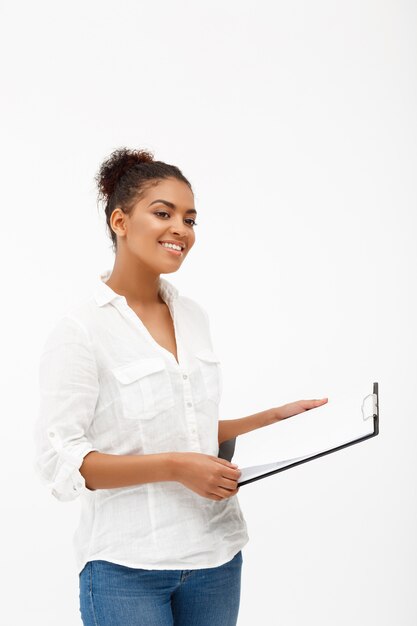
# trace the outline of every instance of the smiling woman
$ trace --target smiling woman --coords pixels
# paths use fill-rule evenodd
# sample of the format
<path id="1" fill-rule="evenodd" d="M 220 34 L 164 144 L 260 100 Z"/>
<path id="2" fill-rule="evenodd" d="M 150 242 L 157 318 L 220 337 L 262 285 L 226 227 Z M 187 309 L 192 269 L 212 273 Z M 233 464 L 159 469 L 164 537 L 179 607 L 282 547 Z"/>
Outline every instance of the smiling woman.
<path id="1" fill-rule="evenodd" d="M 40 367 L 41 400 L 36 433 L 36 469 L 58 500 L 65 501 L 81 497 L 82 513 L 73 542 L 79 574 L 81 615 L 84 625 L 143 623 L 235 626 L 239 607 L 242 549 L 249 539 L 237 496 L 240 472 L 230 459 L 220 458 L 219 406 L 222 387 L 221 363 L 213 349 L 207 312 L 194 299 L 181 295 L 176 287 L 160 275 L 177 272 L 195 243 L 196 210 L 191 185 L 176 166 L 155 160 L 148 151 L 121 149 L 114 151 L 100 166 L 96 180 L 116 258 L 112 269 L 101 272 L 92 297 L 63 316 L 46 339 Z M 126 615 L 133 615 L 135 622 L 126 622 Z"/>

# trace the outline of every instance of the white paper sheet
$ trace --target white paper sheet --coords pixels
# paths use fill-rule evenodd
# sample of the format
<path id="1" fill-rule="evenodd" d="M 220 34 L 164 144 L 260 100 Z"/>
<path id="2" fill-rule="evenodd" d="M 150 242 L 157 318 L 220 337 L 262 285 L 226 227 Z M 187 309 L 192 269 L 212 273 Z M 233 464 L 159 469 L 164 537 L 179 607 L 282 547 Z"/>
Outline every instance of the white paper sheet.
<path id="1" fill-rule="evenodd" d="M 276 469 L 289 465 L 303 459 L 309 458 L 321 453 L 353 441 L 356 439 L 350 439 L 348 440 L 331 446 L 331 448 L 326 448 L 312 452 L 302 456 L 261 465 L 249 466 L 241 469 L 241 476 L 239 477 L 238 484 L 247 480 L 258 477 Z"/>

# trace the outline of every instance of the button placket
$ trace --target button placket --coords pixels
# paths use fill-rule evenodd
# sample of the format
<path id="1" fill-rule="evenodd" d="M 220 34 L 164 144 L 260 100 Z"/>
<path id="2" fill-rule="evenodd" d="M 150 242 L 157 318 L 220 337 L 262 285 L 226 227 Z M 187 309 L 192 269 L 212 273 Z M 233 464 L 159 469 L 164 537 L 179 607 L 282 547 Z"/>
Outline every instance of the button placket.
<path id="1" fill-rule="evenodd" d="M 184 381 L 184 385 L 185 411 L 186 417 L 189 428 L 190 438 L 192 443 L 196 450 L 196 451 L 200 451 L 200 446 L 197 434 L 197 426 L 195 420 L 195 414 L 193 408 L 193 402 L 190 400 L 192 397 L 190 385 L 187 374 L 183 373 L 182 376 Z"/>
<path id="2" fill-rule="evenodd" d="M 190 427 L 190 432 L 194 435 L 196 435 L 197 431 L 195 418 L 195 414 L 193 408 L 193 403 L 187 400 L 186 405 L 186 414 L 188 423 Z M 195 436 L 195 440 L 197 441 L 197 439 Z"/>

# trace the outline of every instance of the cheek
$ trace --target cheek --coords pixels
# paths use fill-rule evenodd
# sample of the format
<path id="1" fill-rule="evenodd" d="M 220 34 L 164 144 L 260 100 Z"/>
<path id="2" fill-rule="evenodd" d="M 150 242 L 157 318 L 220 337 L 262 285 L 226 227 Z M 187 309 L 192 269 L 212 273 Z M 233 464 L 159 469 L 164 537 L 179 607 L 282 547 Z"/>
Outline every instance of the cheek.
<path id="1" fill-rule="evenodd" d="M 193 231 L 190 233 L 189 240 L 189 248 L 190 248 L 194 245 L 195 239 L 195 231 Z"/>
<path id="2" fill-rule="evenodd" d="M 138 242 L 143 246 L 149 245 L 153 246 L 158 240 L 163 230 L 163 226 L 157 223 L 156 221 L 149 218 L 144 218 L 136 220 L 132 224 L 131 233 L 134 240 Z"/>

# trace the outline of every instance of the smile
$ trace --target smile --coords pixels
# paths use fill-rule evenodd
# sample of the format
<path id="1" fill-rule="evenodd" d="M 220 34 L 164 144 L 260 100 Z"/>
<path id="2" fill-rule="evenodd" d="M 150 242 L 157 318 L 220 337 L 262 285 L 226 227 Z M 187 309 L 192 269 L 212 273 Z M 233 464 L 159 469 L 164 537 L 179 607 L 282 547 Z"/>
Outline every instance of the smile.
<path id="1" fill-rule="evenodd" d="M 166 251 L 177 256 L 182 256 L 183 254 L 182 250 L 177 246 L 173 247 L 175 246 L 173 244 L 169 244 L 158 242 Z"/>

